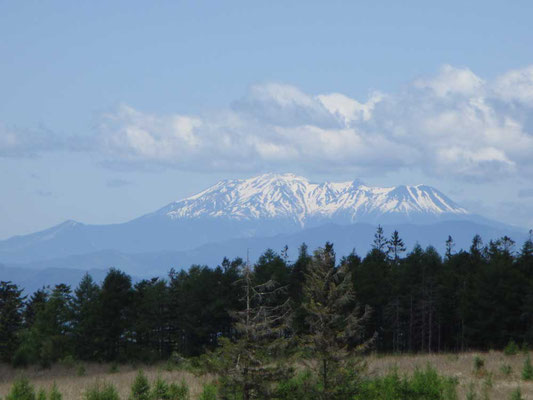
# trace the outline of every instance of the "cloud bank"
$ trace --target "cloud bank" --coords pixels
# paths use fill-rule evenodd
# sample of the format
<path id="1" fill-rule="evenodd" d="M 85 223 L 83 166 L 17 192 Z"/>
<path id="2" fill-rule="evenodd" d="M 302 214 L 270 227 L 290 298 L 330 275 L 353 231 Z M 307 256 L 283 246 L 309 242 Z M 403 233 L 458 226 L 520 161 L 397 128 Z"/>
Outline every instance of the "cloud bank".
<path id="1" fill-rule="evenodd" d="M 533 66 L 508 72 L 489 82 L 468 69 L 444 65 L 436 75 L 415 80 L 398 93 L 373 92 L 365 100 L 358 100 L 340 93 L 309 94 L 291 85 L 272 83 L 253 85 L 246 94 L 226 109 L 213 113 L 197 115 L 174 114 L 164 115 L 148 113 L 124 104 L 101 118 L 95 146 L 108 162 L 138 165 L 163 165 L 188 170 L 205 171 L 222 170 L 226 171 L 299 170 L 322 173 L 341 171 L 368 175 L 403 169 L 418 170 L 430 176 L 476 181 L 487 181 L 510 177 L 533 178 Z M 0 156 L 22 154 L 24 149 L 46 150 L 52 147 L 28 137 L 15 138 L 11 132 L 0 129 Z"/>

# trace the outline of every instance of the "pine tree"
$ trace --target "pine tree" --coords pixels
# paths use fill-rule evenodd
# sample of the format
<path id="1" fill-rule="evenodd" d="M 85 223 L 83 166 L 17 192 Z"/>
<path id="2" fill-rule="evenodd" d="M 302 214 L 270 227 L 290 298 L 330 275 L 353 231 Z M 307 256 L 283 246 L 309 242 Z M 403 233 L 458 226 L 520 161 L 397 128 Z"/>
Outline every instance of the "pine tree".
<path id="1" fill-rule="evenodd" d="M 453 240 L 452 236 L 449 235 L 447 240 L 446 241 L 446 250 L 445 254 L 447 259 L 450 259 L 452 255 L 453 250 L 455 246 L 454 240 Z"/>
<path id="2" fill-rule="evenodd" d="M 111 268 L 105 278 L 100 293 L 100 313 L 98 334 L 101 335 L 98 339 L 105 357 L 109 360 L 114 360 L 126 343 L 125 335 L 132 322 L 130 317 L 133 294 L 131 283 L 131 277 L 123 272 L 113 268 Z"/>
<path id="3" fill-rule="evenodd" d="M 246 264 L 243 270 L 242 279 L 238 282 L 242 287 L 244 308 L 239 311 L 232 312 L 235 322 L 236 339 L 232 341 L 228 339 L 221 340 L 222 345 L 217 354 L 217 367 L 223 378 L 223 391 L 230 393 L 241 393 L 244 400 L 271 398 L 272 383 L 278 381 L 289 373 L 288 369 L 282 365 L 276 363 L 275 357 L 280 349 L 285 346 L 285 333 L 290 312 L 289 300 L 280 305 L 272 302 L 287 288 L 280 287 L 272 280 L 256 285 L 250 266 Z"/>
<path id="4" fill-rule="evenodd" d="M 399 234 L 397 230 L 395 230 L 392 235 L 390 240 L 388 242 L 388 253 L 391 258 L 394 262 L 394 263 L 398 263 L 399 257 L 400 259 L 400 254 L 406 251 L 406 249 L 403 241 L 399 236 Z"/>
<path id="5" fill-rule="evenodd" d="M 385 238 L 383 229 L 381 225 L 378 225 L 376 232 L 374 236 L 374 239 L 372 248 L 384 252 L 386 249 L 388 242 Z"/>
<path id="6" fill-rule="evenodd" d="M 37 313 L 27 341 L 35 343 L 38 354 L 38 359 L 42 366 L 47 366 L 68 354 L 72 354 L 71 330 L 72 326 L 72 299 L 70 286 L 63 284 L 58 284 L 54 288 L 43 308 Z"/>
<path id="7" fill-rule="evenodd" d="M 311 360 L 310 366 L 315 370 L 320 382 L 320 392 L 316 395 L 321 399 L 344 399 L 353 396 L 355 388 L 348 383 L 357 382 L 357 374 L 362 368 L 361 362 L 354 356 L 368 348 L 373 340 L 363 340 L 366 323 L 370 314 L 370 309 L 366 306 L 363 312 L 355 303 L 355 297 L 351 277 L 346 265 L 335 268 L 335 256 L 332 246 L 328 243 L 325 248 L 316 250 L 310 264 L 304 288 L 305 299 L 303 305 L 308 314 L 307 319 L 310 331 L 302 340 Z"/>
<path id="8" fill-rule="evenodd" d="M 137 374 L 131 387 L 131 392 L 128 400 L 150 400 L 151 398 L 150 384 L 149 384 L 148 380 L 141 369 Z"/>
<path id="9" fill-rule="evenodd" d="M 95 283 L 90 275 L 86 272 L 75 291 L 72 303 L 74 324 L 73 328 L 75 348 L 77 356 L 81 359 L 93 359 L 97 356 L 98 349 L 96 341 L 99 335 L 96 331 L 98 329 L 99 307 L 99 300 L 100 290 L 99 286 Z"/>
<path id="10" fill-rule="evenodd" d="M 25 304 L 25 308 L 23 313 L 24 327 L 27 328 L 31 328 L 31 327 L 35 321 L 35 316 L 43 309 L 45 305 L 48 300 L 49 295 L 49 291 L 47 288 L 43 287 L 32 294 Z"/>
<path id="11" fill-rule="evenodd" d="M 18 345 L 19 340 L 17 334 L 22 325 L 23 300 L 26 298 L 22 296 L 22 290 L 18 289 L 17 285 L 10 282 L 0 281 L 0 359 L 3 361 L 10 361 Z"/>

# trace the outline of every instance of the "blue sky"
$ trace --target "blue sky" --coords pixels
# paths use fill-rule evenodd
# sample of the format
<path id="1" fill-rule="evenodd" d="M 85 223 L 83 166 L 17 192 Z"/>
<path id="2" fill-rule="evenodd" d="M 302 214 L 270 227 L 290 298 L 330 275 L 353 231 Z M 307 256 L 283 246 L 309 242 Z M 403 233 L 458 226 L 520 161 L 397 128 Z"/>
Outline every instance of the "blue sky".
<path id="1" fill-rule="evenodd" d="M 0 1 L 0 177 L 4 194 L 0 200 L 0 238 L 35 231 L 72 218 L 85 223 L 113 223 L 127 220 L 196 192 L 222 178 L 245 177 L 268 171 L 295 172 L 316 180 L 360 179 L 375 185 L 428 183 L 444 191 L 459 203 L 490 217 L 526 227 L 533 226 L 533 11 L 531 1 L 498 2 L 484 1 L 457 2 L 397 1 L 367 2 L 337 1 L 252 2 L 28 1 Z"/>

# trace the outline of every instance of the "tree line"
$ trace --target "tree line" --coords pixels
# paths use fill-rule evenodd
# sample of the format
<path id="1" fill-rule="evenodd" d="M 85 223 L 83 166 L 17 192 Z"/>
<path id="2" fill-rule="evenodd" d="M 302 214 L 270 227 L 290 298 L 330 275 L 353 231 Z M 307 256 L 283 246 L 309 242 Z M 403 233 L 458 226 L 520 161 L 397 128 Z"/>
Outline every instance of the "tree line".
<path id="1" fill-rule="evenodd" d="M 354 252 L 339 259 L 330 243 L 311 254 L 304 243 L 300 248 L 298 257 L 293 263 L 288 260 L 286 248 L 279 253 L 268 249 L 252 267 L 240 258 L 225 260 L 216 268 L 194 265 L 187 270 L 169 272 L 167 279 L 153 278 L 134 283 L 128 274 L 111 267 L 101 285 L 86 274 L 75 289 L 61 283 L 24 296 L 22 289 L 10 282 L 0 282 L 0 358 L 19 366 L 31 364 L 49 365 L 67 357 L 91 361 L 154 361 L 171 357 L 189 357 L 224 348 L 231 353 L 239 341 L 248 336 L 262 337 L 250 317 L 260 318 L 262 327 L 268 326 L 268 336 L 296 339 L 305 350 L 305 343 L 317 339 L 315 325 L 328 321 L 332 327 L 344 326 L 342 335 L 324 330 L 320 343 L 331 337 L 343 344 L 337 349 L 356 348 L 364 344 L 380 352 L 434 352 L 476 349 L 503 348 L 508 342 L 533 343 L 533 242 L 531 237 L 520 247 L 507 237 L 484 244 L 479 236 L 474 236 L 470 249 L 455 251 L 451 236 L 446 243 L 446 254 L 442 257 L 432 246 L 424 249 L 417 245 L 408 253 L 397 231 L 388 239 L 379 226 L 371 249 L 363 258 Z M 335 363 L 335 353 L 329 350 L 320 356 Z M 247 342 L 252 348 L 255 339 Z M 276 315 L 286 315 L 283 321 Z"/>

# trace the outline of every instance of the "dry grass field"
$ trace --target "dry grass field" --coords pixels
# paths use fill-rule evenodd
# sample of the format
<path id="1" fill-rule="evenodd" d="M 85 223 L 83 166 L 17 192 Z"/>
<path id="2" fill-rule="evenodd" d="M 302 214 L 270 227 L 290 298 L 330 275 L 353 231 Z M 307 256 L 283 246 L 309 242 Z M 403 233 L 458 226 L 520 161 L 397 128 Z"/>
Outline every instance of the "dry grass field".
<path id="1" fill-rule="evenodd" d="M 149 380 L 153 381 L 159 376 L 169 382 L 180 382 L 184 380 L 189 387 L 192 399 L 196 399 L 202 391 L 203 384 L 211 381 L 214 377 L 207 375 L 198 377 L 191 373 L 184 371 L 168 371 L 162 366 L 151 366 L 135 367 L 127 365 L 119 365 L 116 372 L 112 372 L 112 366 L 108 364 L 82 364 L 85 371 L 83 376 L 79 376 L 78 366 L 72 367 L 57 365 L 49 369 L 30 368 L 23 370 L 16 370 L 3 364 L 0 368 L 0 397 L 3 398 L 9 391 L 12 381 L 21 375 L 27 377 L 36 388 L 44 388 L 48 391 L 55 381 L 63 396 L 63 400 L 78 400 L 83 399 L 83 395 L 86 388 L 97 382 L 109 382 L 116 386 L 121 398 L 127 400 L 130 393 L 131 385 L 139 369 L 142 369 Z"/>
<path id="2" fill-rule="evenodd" d="M 397 368 L 400 374 L 410 374 L 417 368 L 423 368 L 429 364 L 436 368 L 441 374 L 456 377 L 459 383 L 458 387 L 459 399 L 466 399 L 468 392 L 476 391 L 476 399 L 510 399 L 511 392 L 520 386 L 523 398 L 533 400 L 533 382 L 525 382 L 520 378 L 525 357 L 523 353 L 513 356 L 506 356 L 500 352 L 489 352 L 487 353 L 476 353 L 425 355 L 390 355 L 384 356 L 374 355 L 367 357 L 368 373 L 372 375 L 384 375 L 393 368 Z M 75 400 L 82 399 L 85 388 L 98 381 L 113 383 L 117 388 L 123 400 L 128 398 L 131 384 L 139 367 L 120 365 L 114 373 L 110 365 L 100 364 L 83 364 L 85 375 L 79 376 L 78 366 L 69 366 L 57 365 L 50 369 L 31 368 L 24 370 L 16 370 L 4 365 L 0 367 L 0 396 L 4 397 L 8 392 L 12 381 L 23 373 L 36 387 L 49 389 L 55 381 L 65 400 Z M 158 375 L 170 382 L 183 380 L 189 385 L 192 399 L 196 399 L 201 391 L 203 384 L 213 380 L 214 376 L 199 376 L 183 371 L 168 371 L 162 366 L 147 366 L 142 368 L 150 380 L 154 381 Z M 475 372 L 474 361 L 477 356 L 484 360 L 484 367 Z"/>

